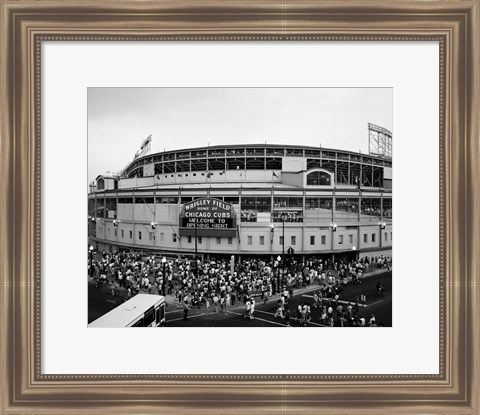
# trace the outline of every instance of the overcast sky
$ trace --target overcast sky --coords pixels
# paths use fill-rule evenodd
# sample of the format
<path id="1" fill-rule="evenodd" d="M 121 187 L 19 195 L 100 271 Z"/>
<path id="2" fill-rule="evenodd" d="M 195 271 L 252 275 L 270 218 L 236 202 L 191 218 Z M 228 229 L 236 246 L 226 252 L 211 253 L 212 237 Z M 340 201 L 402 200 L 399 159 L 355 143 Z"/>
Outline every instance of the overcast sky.
<path id="1" fill-rule="evenodd" d="M 129 163 L 145 138 L 152 133 L 152 152 L 211 145 L 268 143 L 273 144 L 291 144 L 328 147 L 346 150 L 368 152 L 367 122 L 375 123 L 392 131 L 392 88 L 88 88 L 88 176 L 89 182 L 108 171 L 118 172 Z"/>

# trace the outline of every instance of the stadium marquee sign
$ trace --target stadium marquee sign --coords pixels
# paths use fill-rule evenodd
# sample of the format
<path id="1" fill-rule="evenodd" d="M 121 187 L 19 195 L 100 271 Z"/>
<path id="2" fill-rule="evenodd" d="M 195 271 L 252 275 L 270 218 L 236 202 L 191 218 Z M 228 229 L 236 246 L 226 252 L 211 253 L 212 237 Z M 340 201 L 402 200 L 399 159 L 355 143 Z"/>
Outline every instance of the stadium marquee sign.
<path id="1" fill-rule="evenodd" d="M 181 236 L 195 236 L 193 235 L 202 236 L 231 237 L 236 236 L 236 215 L 232 205 L 214 198 L 202 198 L 185 204 L 180 212 L 179 223 L 179 232 Z"/>

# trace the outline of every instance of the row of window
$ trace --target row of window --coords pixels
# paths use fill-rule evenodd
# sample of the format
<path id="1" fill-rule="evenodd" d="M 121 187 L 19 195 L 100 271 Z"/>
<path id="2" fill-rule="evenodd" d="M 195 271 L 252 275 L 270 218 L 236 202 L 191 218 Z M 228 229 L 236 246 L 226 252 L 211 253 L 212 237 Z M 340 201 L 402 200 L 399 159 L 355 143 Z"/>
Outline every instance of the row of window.
<path id="1" fill-rule="evenodd" d="M 158 163 L 166 165 L 177 164 L 186 170 L 191 168 L 191 166 L 201 168 L 207 170 L 216 166 L 224 168 L 233 161 L 237 161 L 247 165 L 249 161 L 256 160 L 266 165 L 271 164 L 274 160 L 282 168 L 281 161 L 283 156 L 308 157 L 307 162 L 315 167 L 330 162 L 335 162 L 335 159 L 367 164 L 384 165 L 390 166 L 391 162 L 381 159 L 375 159 L 370 157 L 332 151 L 294 149 L 272 148 L 258 148 L 250 149 L 246 149 L 232 149 L 204 150 L 185 152 L 159 154 L 141 159 L 132 164 L 127 170 L 130 174 L 133 170 L 146 164 Z"/>
<path id="2" fill-rule="evenodd" d="M 304 221 L 297 216 L 302 214 L 294 212 L 304 210 L 313 210 L 318 209 L 333 210 L 333 197 L 305 197 L 305 205 L 302 197 L 273 197 L 274 221 L 299 222 Z M 358 214 L 360 206 L 360 213 L 365 215 L 391 217 L 392 213 L 392 198 L 383 198 L 336 197 L 335 202 L 335 210 Z M 219 197 L 228 203 L 237 204 L 241 202 L 242 216 L 242 221 L 256 221 L 256 212 L 272 212 L 272 197 Z M 118 204 L 178 204 L 178 197 L 134 197 L 118 198 Z M 97 217 L 110 217 L 108 212 L 115 212 L 117 208 L 117 198 L 98 198 L 96 203 Z M 94 215 L 95 207 L 95 199 L 89 199 L 89 214 Z M 202 197 L 181 197 L 180 202 L 184 204 Z"/>
<path id="3" fill-rule="evenodd" d="M 167 178 L 182 177 L 195 176 L 199 174 L 208 178 L 216 172 L 222 175 L 228 170 L 282 170 L 282 158 L 255 158 L 241 158 L 173 161 L 154 164 L 153 174 Z M 307 177 L 307 185 L 314 186 L 332 186 L 331 177 L 334 177 L 335 183 L 368 187 L 382 187 L 384 176 L 383 160 L 380 167 L 372 165 L 355 162 L 335 160 L 307 159 L 307 170 L 321 168 L 331 173 L 319 172 L 312 172 Z M 128 169 L 128 178 L 139 177 L 144 177 L 144 170 L 143 166 Z"/>
<path id="4" fill-rule="evenodd" d="M 290 235 L 290 245 L 295 247 L 297 240 L 296 235 Z M 264 246 L 265 244 L 265 235 L 259 235 L 259 245 Z M 253 235 L 247 235 L 247 244 L 251 246 L 253 243 Z M 363 243 L 369 243 L 369 234 L 364 233 L 363 236 Z M 338 244 L 341 245 L 344 243 L 344 235 L 338 235 Z M 316 237 L 315 235 L 310 235 L 310 245 L 315 245 Z M 326 235 L 320 235 L 321 245 L 326 245 Z M 155 236 L 154 232 L 147 232 L 150 241 L 155 240 Z M 349 234 L 348 236 L 349 244 L 353 244 L 354 234 Z M 177 235 L 172 232 L 172 242 L 177 243 Z M 376 233 L 371 234 L 371 242 L 376 243 Z M 222 238 L 216 236 L 216 244 L 221 246 Z M 228 237 L 227 240 L 228 245 L 233 245 L 233 237 Z M 279 236 L 279 245 L 283 246 L 284 243 L 283 236 Z M 142 240 L 143 235 L 143 231 L 138 231 L 138 240 Z M 165 233 L 160 233 L 160 241 L 164 243 Z M 193 239 L 192 236 L 187 236 L 187 243 L 191 244 Z M 198 244 L 203 244 L 203 237 L 197 237 Z M 384 240 L 388 242 L 388 233 L 384 231 Z M 99 235 L 103 237 L 103 228 L 99 227 Z M 125 239 L 125 230 L 121 230 L 121 237 Z M 129 238 L 133 239 L 133 230 L 129 231 Z M 110 228 L 107 228 L 107 235 L 110 236 Z M 117 238 L 117 229 L 114 229 L 114 234 Z M 392 239 L 392 232 L 390 232 L 390 239 Z"/>
<path id="5" fill-rule="evenodd" d="M 336 196 L 336 205 L 337 209 L 350 205 L 357 210 L 360 200 L 362 209 L 379 209 L 383 199 L 383 208 L 387 207 L 391 208 L 391 198 L 384 198 L 378 197 L 374 198 L 366 197 L 347 197 Z M 242 208 L 247 208 L 259 211 L 269 211 L 272 205 L 272 201 L 271 197 L 252 197 L 244 196 L 242 197 L 214 197 L 228 203 L 237 204 L 241 202 Z M 179 197 L 151 197 L 138 196 L 134 197 L 118 197 L 118 204 L 176 204 L 179 202 Z M 304 208 L 304 201 L 303 197 L 273 197 L 273 208 Z M 305 197 L 305 209 L 332 209 L 333 197 Z M 97 207 L 101 207 L 105 206 L 108 209 L 115 209 L 117 204 L 117 198 L 97 198 Z M 180 199 L 181 204 L 204 198 L 206 196 L 197 196 L 193 197 L 183 196 Z M 95 204 L 95 199 L 89 199 L 89 207 L 93 208 Z"/>

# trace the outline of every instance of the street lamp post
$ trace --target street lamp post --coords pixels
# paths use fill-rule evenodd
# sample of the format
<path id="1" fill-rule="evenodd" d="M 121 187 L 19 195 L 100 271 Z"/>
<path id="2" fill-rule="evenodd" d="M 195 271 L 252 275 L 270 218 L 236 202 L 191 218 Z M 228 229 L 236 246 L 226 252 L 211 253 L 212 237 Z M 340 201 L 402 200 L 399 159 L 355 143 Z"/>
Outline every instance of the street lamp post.
<path id="1" fill-rule="evenodd" d="M 165 292 L 166 278 L 166 263 L 167 261 L 165 257 L 163 257 L 161 261 L 162 261 L 163 269 L 163 273 L 162 290 L 162 295 L 165 296 Z"/>
<path id="2" fill-rule="evenodd" d="M 284 260 L 285 258 L 285 228 L 284 226 L 285 222 L 285 218 L 282 214 L 282 267 L 284 270 L 285 264 Z"/>
<path id="3" fill-rule="evenodd" d="M 197 219 L 195 216 L 194 221 L 194 229 L 195 247 L 195 269 L 196 277 L 198 277 L 198 269 L 197 256 L 198 252 L 197 237 Z"/>
<path id="4" fill-rule="evenodd" d="M 94 274 L 93 267 L 93 253 L 94 249 L 92 245 L 91 244 L 89 248 L 90 262 L 90 278 L 93 278 L 93 272 Z"/>
<path id="5" fill-rule="evenodd" d="M 277 257 L 277 261 L 279 262 L 278 272 L 277 275 L 277 289 L 279 293 L 280 291 L 280 273 L 281 269 L 280 265 L 280 261 L 282 261 L 282 257 L 280 255 Z M 283 262 L 282 265 L 283 267 Z"/>

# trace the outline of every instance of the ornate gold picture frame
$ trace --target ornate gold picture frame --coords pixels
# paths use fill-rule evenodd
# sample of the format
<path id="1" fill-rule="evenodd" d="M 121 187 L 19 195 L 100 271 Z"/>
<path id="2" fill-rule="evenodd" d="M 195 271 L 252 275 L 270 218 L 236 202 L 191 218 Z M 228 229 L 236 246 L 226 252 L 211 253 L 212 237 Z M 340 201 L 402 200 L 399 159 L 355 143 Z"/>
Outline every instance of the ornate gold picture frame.
<path id="1" fill-rule="evenodd" d="M 267 413 L 327 414 L 380 413 L 479 414 L 480 326 L 480 260 L 479 161 L 480 3 L 476 1 L 318 1 L 152 1 L 7 1 L 1 4 L 1 167 L 0 182 L 1 345 L 0 356 L 1 409 L 3 414 L 146 413 L 216 413 L 220 414 Z M 102 41 L 222 40 L 265 41 L 437 41 L 440 47 L 440 305 L 440 373 L 433 375 L 234 375 L 44 375 L 40 369 L 40 240 L 41 46 L 47 41 Z"/>

